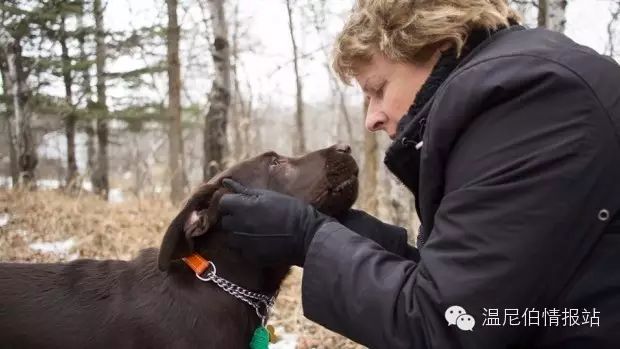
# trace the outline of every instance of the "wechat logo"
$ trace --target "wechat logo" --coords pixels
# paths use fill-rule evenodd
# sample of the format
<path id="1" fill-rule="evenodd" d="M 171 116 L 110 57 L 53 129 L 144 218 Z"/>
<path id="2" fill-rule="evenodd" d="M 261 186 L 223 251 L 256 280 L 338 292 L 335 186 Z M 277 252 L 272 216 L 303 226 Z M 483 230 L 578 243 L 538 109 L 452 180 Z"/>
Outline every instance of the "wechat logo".
<path id="1" fill-rule="evenodd" d="M 460 330 L 467 331 L 473 331 L 473 327 L 475 326 L 475 320 L 472 315 L 467 314 L 464 308 L 456 305 L 448 307 L 445 313 L 445 318 L 449 325 L 456 325 Z"/>

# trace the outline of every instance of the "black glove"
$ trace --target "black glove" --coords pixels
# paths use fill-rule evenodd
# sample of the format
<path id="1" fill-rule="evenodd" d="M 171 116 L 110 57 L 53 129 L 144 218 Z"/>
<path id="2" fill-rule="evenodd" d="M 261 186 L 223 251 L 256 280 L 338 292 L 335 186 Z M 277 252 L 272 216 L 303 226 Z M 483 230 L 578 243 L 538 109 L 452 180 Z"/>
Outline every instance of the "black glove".
<path id="1" fill-rule="evenodd" d="M 241 250 L 242 255 L 251 258 L 261 265 L 278 265 L 282 264 L 303 266 L 306 253 L 314 235 L 323 224 L 334 219 L 319 212 L 311 206 L 293 197 L 268 190 L 250 189 L 230 179 L 224 179 L 223 184 L 236 193 L 223 195 L 219 203 L 220 222 L 222 229 L 230 232 L 229 237 L 229 244 Z"/>
<path id="2" fill-rule="evenodd" d="M 363 211 L 352 209 L 335 218 L 344 226 L 358 234 L 372 240 L 381 246 L 386 250 L 393 253 L 406 258 L 415 260 L 419 259 L 417 249 L 407 244 L 407 230 L 401 227 L 385 223 Z"/>

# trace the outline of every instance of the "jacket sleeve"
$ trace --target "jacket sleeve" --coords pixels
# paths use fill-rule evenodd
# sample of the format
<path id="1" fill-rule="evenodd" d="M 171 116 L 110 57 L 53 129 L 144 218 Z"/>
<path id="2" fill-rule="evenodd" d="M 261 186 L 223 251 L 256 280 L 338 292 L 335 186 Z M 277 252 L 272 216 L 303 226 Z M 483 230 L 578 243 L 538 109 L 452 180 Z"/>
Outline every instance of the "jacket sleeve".
<path id="1" fill-rule="evenodd" d="M 445 115 L 477 111 L 476 116 L 462 134 L 446 162 L 445 193 L 434 216 L 434 224 L 429 238 L 420 252 L 419 263 L 391 254 L 336 223 L 328 223 L 319 230 L 309 248 L 302 281 L 302 298 L 305 315 L 310 319 L 371 348 L 502 348 L 527 341 L 535 327 L 523 326 L 523 313 L 529 309 L 541 309 L 552 304 L 604 227 L 604 222 L 597 218 L 599 211 L 613 200 L 607 189 L 618 174 L 610 171 L 618 151 L 610 125 L 596 99 L 580 79 L 560 66 L 545 65 L 531 58 L 532 70 L 543 69 L 545 75 L 532 77 L 530 87 L 526 76 L 514 81 L 485 79 L 480 76 L 493 77 L 498 67 L 479 66 L 463 73 L 461 78 L 453 80 L 445 90 Z M 445 320 L 446 309 L 454 305 L 460 306 L 476 320 L 472 331 L 463 331 Z M 512 327 L 505 316 L 507 310 L 517 310 L 522 325 Z M 483 321 L 493 316 L 484 310 L 498 309 L 500 326 L 491 326 Z M 473 92 L 481 81 L 489 85 L 479 97 Z M 523 65 L 513 67 L 509 61 L 496 63 L 505 69 L 523 69 Z M 489 103 L 486 108 L 478 108 L 482 97 Z"/>
<path id="2" fill-rule="evenodd" d="M 408 244 L 408 236 L 405 228 L 383 222 L 363 211 L 354 209 L 350 209 L 344 214 L 337 217 L 338 222 L 350 230 L 360 235 L 377 243 L 384 249 L 395 254 L 415 261 L 419 261 L 419 254 L 417 248 Z"/>

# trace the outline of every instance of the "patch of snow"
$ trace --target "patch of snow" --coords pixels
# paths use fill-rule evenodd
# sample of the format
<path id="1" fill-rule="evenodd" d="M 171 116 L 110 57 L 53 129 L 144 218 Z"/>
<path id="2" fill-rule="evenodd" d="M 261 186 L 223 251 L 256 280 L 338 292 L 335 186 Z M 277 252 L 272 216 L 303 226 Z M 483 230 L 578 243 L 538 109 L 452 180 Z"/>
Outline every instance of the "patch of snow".
<path id="1" fill-rule="evenodd" d="M 12 188 L 12 177 L 0 176 L 0 187 L 3 187 Z"/>
<path id="2" fill-rule="evenodd" d="M 74 253 L 69 255 L 66 255 L 65 260 L 68 261 L 72 261 L 77 259 L 80 258 L 80 254 L 77 252 Z"/>
<path id="3" fill-rule="evenodd" d="M 40 189 L 57 189 L 61 186 L 61 182 L 59 180 L 55 179 L 40 179 L 36 181 L 37 183 L 37 187 Z"/>
<path id="4" fill-rule="evenodd" d="M 7 213 L 0 213 L 0 227 L 7 225 L 10 220 L 10 215 Z"/>
<path id="5" fill-rule="evenodd" d="M 286 333 L 283 327 L 279 326 L 275 328 L 275 332 L 279 340 L 275 343 L 269 343 L 269 349 L 293 349 L 297 348 L 298 335 L 293 333 Z"/>
<path id="6" fill-rule="evenodd" d="M 92 183 L 88 180 L 84 180 L 83 182 L 82 180 L 82 189 L 89 191 L 92 191 L 93 189 Z"/>
<path id="7" fill-rule="evenodd" d="M 40 158 L 56 159 L 63 161 L 67 158 L 67 149 L 66 136 L 64 131 L 56 131 L 44 134 L 37 148 L 37 152 Z M 79 172 L 83 173 L 86 169 L 87 165 L 87 145 L 86 145 L 88 137 L 85 132 L 76 132 L 75 137 L 75 152 L 76 162 Z"/>
<path id="8" fill-rule="evenodd" d="M 124 201 L 125 199 L 122 190 L 117 188 L 111 188 L 109 192 L 108 199 L 109 202 L 114 203 L 119 203 Z"/>
<path id="9" fill-rule="evenodd" d="M 34 250 L 46 253 L 51 253 L 59 255 L 67 255 L 69 249 L 75 245 L 75 242 L 73 238 L 70 238 L 64 241 L 50 242 L 32 243 L 28 246 Z"/>
<path id="10" fill-rule="evenodd" d="M 21 237 L 23 238 L 27 238 L 25 237 L 30 234 L 29 233 L 27 230 L 21 229 L 17 229 L 16 231 L 15 229 L 15 234 L 16 234 Z"/>

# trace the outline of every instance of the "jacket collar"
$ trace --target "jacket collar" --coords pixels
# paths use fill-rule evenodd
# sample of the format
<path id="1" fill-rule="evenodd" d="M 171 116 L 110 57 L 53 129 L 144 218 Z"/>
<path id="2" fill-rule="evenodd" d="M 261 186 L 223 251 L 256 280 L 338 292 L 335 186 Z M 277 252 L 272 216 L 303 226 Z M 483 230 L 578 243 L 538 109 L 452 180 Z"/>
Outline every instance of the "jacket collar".
<path id="1" fill-rule="evenodd" d="M 384 163 L 393 174 L 412 191 L 416 199 L 416 208 L 418 207 L 417 202 L 417 190 L 419 159 L 419 149 L 416 149 L 416 145 L 421 141 L 423 134 L 429 107 L 436 91 L 459 63 L 454 50 L 450 50 L 442 54 L 432 71 L 429 77 L 422 86 L 409 110 L 400 120 L 397 127 L 397 136 L 387 150 L 384 159 Z"/>
<path id="2" fill-rule="evenodd" d="M 426 119 L 431 103 L 428 102 L 433 98 L 436 91 L 455 68 L 458 62 L 454 51 L 450 50 L 441 57 L 428 78 L 416 96 L 414 102 L 410 107 L 407 113 L 399 122 L 397 129 L 397 136 L 385 153 L 384 162 L 385 166 L 414 194 L 415 208 L 419 217 L 421 218 L 418 190 L 420 154 L 420 149 L 416 145 L 421 144 Z"/>

